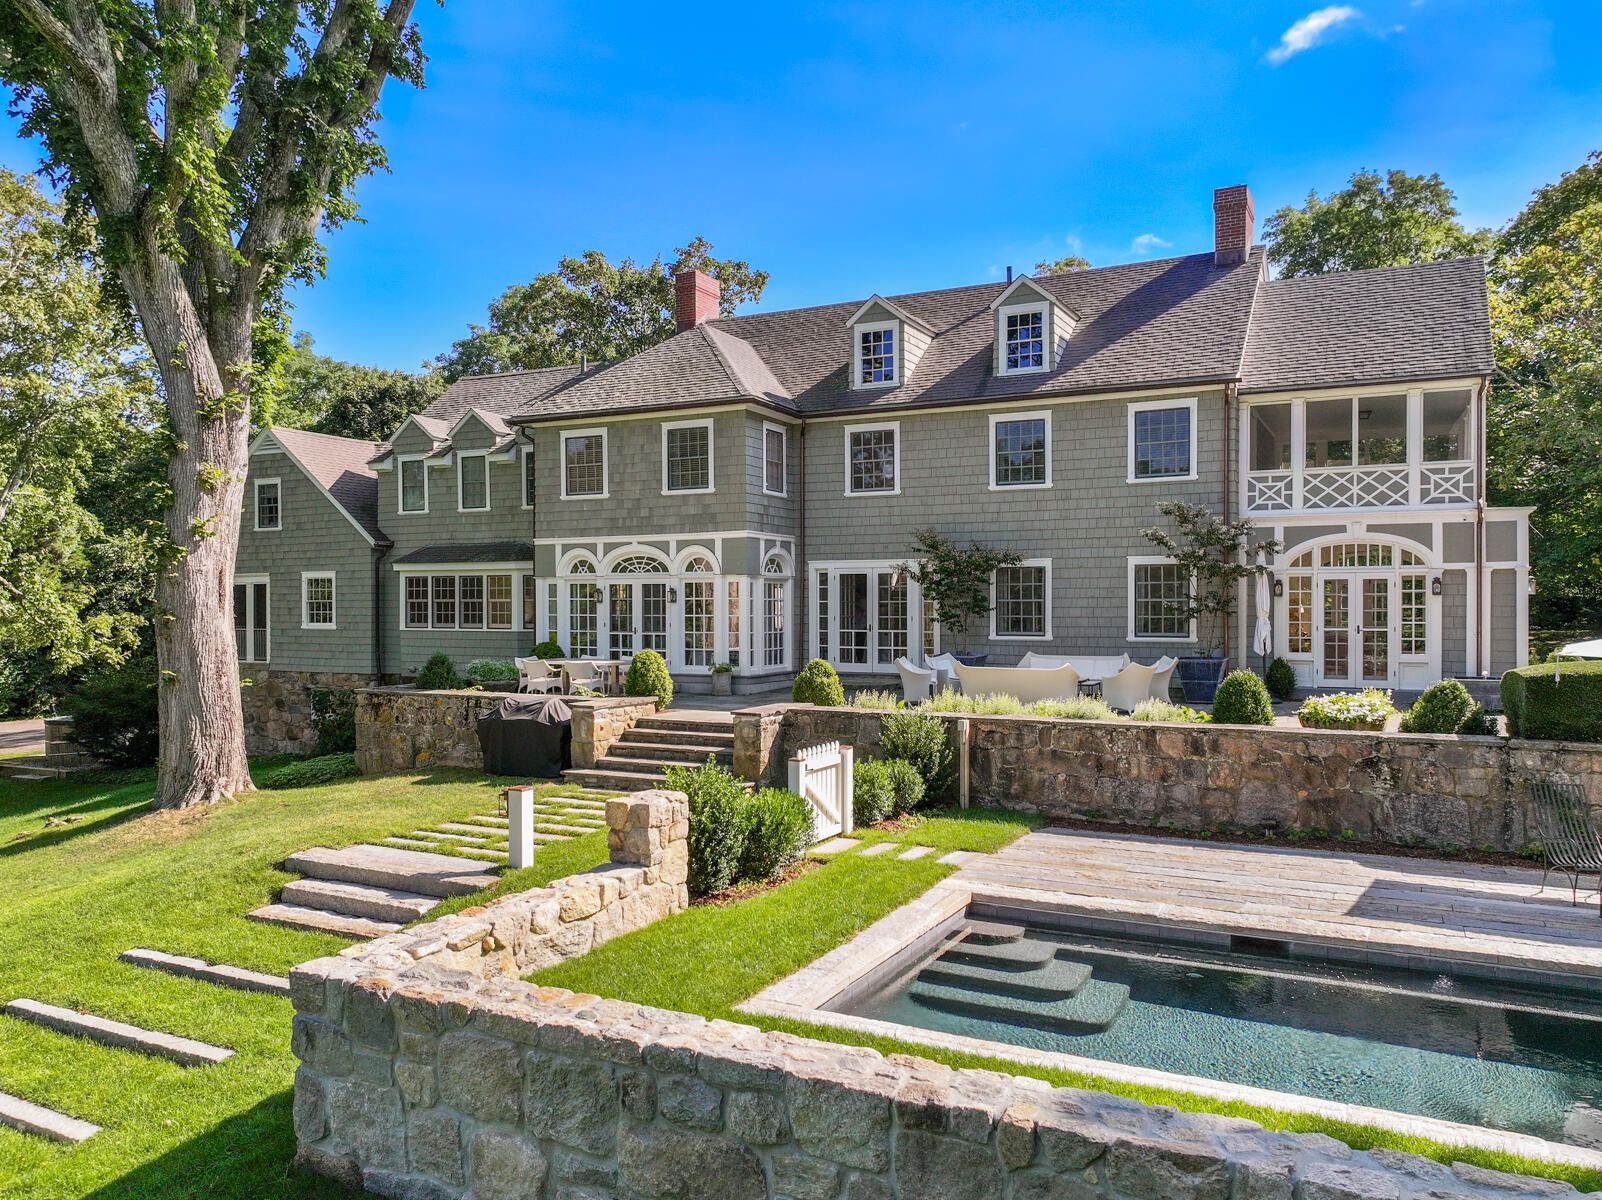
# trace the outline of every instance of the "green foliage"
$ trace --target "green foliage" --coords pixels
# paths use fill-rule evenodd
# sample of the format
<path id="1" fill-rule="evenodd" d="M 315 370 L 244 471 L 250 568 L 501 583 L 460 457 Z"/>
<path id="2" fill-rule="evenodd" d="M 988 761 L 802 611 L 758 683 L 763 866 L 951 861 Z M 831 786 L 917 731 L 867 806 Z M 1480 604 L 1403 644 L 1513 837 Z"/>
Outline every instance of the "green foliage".
<path id="1" fill-rule="evenodd" d="M 1212 719 L 1215 723 L 1226 724 L 1271 726 L 1274 722 L 1274 715 L 1267 690 L 1262 680 L 1250 670 L 1236 670 L 1225 677 L 1219 686 L 1213 704 Z"/>
<path id="2" fill-rule="evenodd" d="M 481 658 L 469 662 L 463 672 L 466 679 L 477 682 L 518 682 L 518 673 L 515 663 L 507 659 L 493 659 Z"/>
<path id="3" fill-rule="evenodd" d="M 1011 547 L 993 548 L 975 542 L 963 547 L 932 529 L 920 529 L 913 532 L 913 551 L 916 561 L 900 565 L 921 588 L 924 596 L 934 607 L 935 618 L 946 632 L 956 634 L 965 633 L 969 619 L 990 613 L 992 578 L 998 568 L 1021 562 L 1021 555 Z"/>
<path id="4" fill-rule="evenodd" d="M 1035 263 L 1035 276 L 1067 273 L 1090 269 L 1092 265 L 1089 260 L 1076 254 L 1070 254 L 1053 261 L 1045 260 Z"/>
<path id="5" fill-rule="evenodd" d="M 567 657 L 562 647 L 553 639 L 547 639 L 536 644 L 532 649 L 529 656 L 543 660 L 560 659 Z"/>
<path id="6" fill-rule="evenodd" d="M 1602 661 L 1566 661 L 1561 664 L 1561 677 L 1556 674 L 1557 664 L 1539 664 L 1516 669 L 1503 675 L 1500 687 L 1502 705 L 1507 719 L 1509 735 L 1513 737 L 1602 743 Z"/>
<path id="7" fill-rule="evenodd" d="M 1129 716 L 1134 721 L 1193 723 L 1207 723 L 1213 719 L 1208 713 L 1162 700 L 1149 699 L 1138 704 Z"/>
<path id="8" fill-rule="evenodd" d="M 1117 720 L 1122 718 L 1099 697 L 1084 695 L 1038 701 L 1024 707 L 1023 712 L 1028 715 L 1066 719 L 1095 720 Z"/>
<path id="9" fill-rule="evenodd" d="M 631 696 L 654 696 L 659 710 L 671 705 L 675 687 L 665 661 L 659 653 L 653 650 L 642 650 L 633 657 L 624 682 L 624 692 Z"/>
<path id="10" fill-rule="evenodd" d="M 1453 192 L 1435 174 L 1414 176 L 1392 169 L 1383 177 L 1369 170 L 1352 174 L 1348 187 L 1323 199 L 1311 190 L 1303 208 L 1283 207 L 1268 217 L 1262 230 L 1270 261 L 1278 266 L 1282 278 L 1440 260 L 1488 251 L 1491 243 L 1490 230 L 1466 231 L 1458 221 Z"/>
<path id="11" fill-rule="evenodd" d="M 894 799 L 893 811 L 898 814 L 912 813 L 923 805 L 926 792 L 925 782 L 917 766 L 910 762 L 899 758 L 889 758 L 884 763 Z"/>
<path id="12" fill-rule="evenodd" d="M 513 286 L 490 304 L 487 326 L 470 326 L 471 332 L 434 361 L 447 383 L 471 375 L 573 364 L 586 359 L 593 364 L 625 358 L 666 340 L 675 333 L 673 276 L 681 270 L 698 269 L 721 282 L 720 315 L 731 316 L 741 304 L 759 300 L 768 280 L 768 272 L 753 269 L 743 260 L 712 258 L 712 244 L 699 235 L 679 250 L 669 266 L 660 257 L 642 266 L 627 258 L 613 265 L 600 250 L 587 250 L 577 257 L 563 257 L 554 271 L 539 274 L 527 284 Z"/>
<path id="13" fill-rule="evenodd" d="M 260 786 L 267 789 L 278 790 L 319 786 L 359 777 L 361 773 L 357 767 L 354 753 L 324 753 L 319 750 L 319 755 L 290 763 L 267 774 L 263 779 Z"/>
<path id="14" fill-rule="evenodd" d="M 689 800 L 688 867 L 688 888 L 692 896 L 702 896 L 728 888 L 737 878 L 751 820 L 750 799 L 739 780 L 727 769 L 716 765 L 710 755 L 704 765 L 693 767 L 672 765 L 665 770 L 667 788 L 685 793 Z"/>
<path id="15" fill-rule="evenodd" d="M 1294 696 L 1297 684 L 1294 668 L 1282 657 L 1276 656 L 1269 664 L 1265 678 L 1265 684 L 1270 694 L 1275 700 L 1288 701 Z"/>
<path id="16" fill-rule="evenodd" d="M 1295 714 L 1304 726 L 1316 728 L 1347 729 L 1381 729 L 1395 711 L 1389 690 L 1369 688 L 1359 693 L 1340 693 L 1308 696 Z"/>
<path id="17" fill-rule="evenodd" d="M 918 708 L 920 713 L 946 712 L 993 716 L 1001 715 L 1033 716 L 1065 719 L 1120 720 L 1126 719 L 1108 707 L 1099 697 L 1077 696 L 1025 704 L 1010 694 L 965 695 L 947 687 Z"/>
<path id="18" fill-rule="evenodd" d="M 1498 736 L 1500 732 L 1499 724 L 1495 717 L 1488 712 L 1482 704 L 1474 703 L 1456 731 L 1461 735 L 1490 736 Z"/>
<path id="19" fill-rule="evenodd" d="M 389 438 L 408 416 L 425 408 L 443 391 L 443 379 L 432 373 L 418 375 L 349 363 L 313 353 L 310 334 L 300 333 L 283 359 L 276 388 L 254 414 L 256 425 L 276 424 L 369 441 L 381 441 Z"/>
<path id="20" fill-rule="evenodd" d="M 853 771 L 853 825 L 867 826 L 888 818 L 895 811 L 896 792 L 889 768 L 884 761 L 860 758 L 855 761 Z"/>
<path id="21" fill-rule="evenodd" d="M 787 790 L 767 788 L 750 797 L 745 842 L 740 854 L 737 876 L 740 881 L 758 881 L 772 878 L 800 859 L 814 839 L 814 819 L 812 807 L 806 800 Z"/>
<path id="22" fill-rule="evenodd" d="M 851 707 L 872 710 L 896 710 L 902 708 L 904 702 L 895 691 L 884 689 L 861 689 L 854 694 L 849 702 Z"/>
<path id="23" fill-rule="evenodd" d="M 413 687 L 423 690 L 453 690 L 461 687 L 462 682 L 458 677 L 452 660 L 448 654 L 436 653 L 429 658 L 414 679 Z"/>
<path id="24" fill-rule="evenodd" d="M 948 722 L 932 713 L 921 711 L 900 711 L 886 716 L 882 721 L 880 749 L 884 759 L 906 761 L 917 773 L 921 782 L 921 789 L 931 802 L 948 799 L 957 782 L 955 756 Z"/>
<path id="25" fill-rule="evenodd" d="M 156 761 L 158 750 L 158 671 L 153 657 L 141 656 L 84 682 L 64 699 L 62 708 L 74 718 L 73 740 L 107 767 L 124 768 L 148 766 Z"/>
<path id="26" fill-rule="evenodd" d="M 1185 502 L 1169 502 L 1158 505 L 1159 513 L 1171 519 L 1176 527 L 1173 533 L 1158 527 L 1143 529 L 1142 535 L 1171 559 L 1192 582 L 1192 589 L 1183 599 L 1169 603 L 1168 612 L 1184 621 L 1195 621 L 1201 643 L 1207 647 L 1208 657 L 1220 649 L 1240 585 L 1267 570 L 1255 564 L 1258 554 L 1270 559 L 1282 548 L 1279 540 L 1260 540 L 1258 528 L 1248 520 L 1225 521 L 1204 505 Z"/>
<path id="27" fill-rule="evenodd" d="M 315 754 L 321 756 L 353 753 L 356 748 L 356 693 L 354 689 L 308 688 L 308 694 L 312 715 L 312 727 L 316 734 Z"/>
<path id="28" fill-rule="evenodd" d="M 832 666 L 824 660 L 815 658 L 807 663 L 798 674 L 792 690 L 793 702 L 833 707 L 845 705 L 845 696 L 837 674 Z"/>
<path id="29" fill-rule="evenodd" d="M 1469 693 L 1462 683 L 1454 679 L 1444 679 L 1428 687 L 1402 718 L 1399 728 L 1404 733 L 1456 733 L 1468 717 L 1474 705 Z"/>

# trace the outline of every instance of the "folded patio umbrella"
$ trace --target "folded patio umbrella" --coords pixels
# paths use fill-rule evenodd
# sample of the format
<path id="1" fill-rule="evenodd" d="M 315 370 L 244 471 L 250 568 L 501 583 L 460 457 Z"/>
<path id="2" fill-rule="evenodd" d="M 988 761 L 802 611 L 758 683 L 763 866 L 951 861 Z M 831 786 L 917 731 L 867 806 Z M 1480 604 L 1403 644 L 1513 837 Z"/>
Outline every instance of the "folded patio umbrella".
<path id="1" fill-rule="evenodd" d="M 1567 644 L 1559 649 L 1554 656 L 1555 660 L 1554 681 L 1561 680 L 1561 661 L 1562 657 L 1579 658 L 1602 658 L 1602 639 L 1593 639 Z"/>
<path id="2" fill-rule="evenodd" d="M 1273 645 L 1272 636 L 1270 585 L 1269 575 L 1265 570 L 1257 574 L 1256 598 L 1257 618 L 1254 635 L 1254 649 L 1265 658 L 1271 653 Z"/>

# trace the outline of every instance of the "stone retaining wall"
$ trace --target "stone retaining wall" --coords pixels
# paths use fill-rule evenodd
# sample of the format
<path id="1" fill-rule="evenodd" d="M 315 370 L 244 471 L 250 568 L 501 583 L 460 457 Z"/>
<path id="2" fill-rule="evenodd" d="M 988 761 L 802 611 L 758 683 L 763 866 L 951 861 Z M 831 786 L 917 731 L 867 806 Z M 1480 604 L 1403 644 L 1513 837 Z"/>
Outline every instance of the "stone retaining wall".
<path id="1" fill-rule="evenodd" d="M 317 739 L 308 692 L 312 688 L 366 688 L 376 681 L 372 675 L 335 672 L 312 672 L 273 670 L 264 665 L 247 663 L 240 666 L 242 704 L 247 752 L 253 754 L 310 754 L 314 752 Z"/>
<path id="2" fill-rule="evenodd" d="M 525 983 L 517 977 L 683 906 L 684 796 L 657 791 L 609 802 L 614 865 L 316 960 L 293 969 L 296 1163 L 349 1185 L 403 1200 L 1231 1200 L 1519 1200 L 1575 1194 L 1569 1186 L 1379 1150 L 1362 1154 L 1322 1135 L 1268 1133 L 1250 1121 L 1174 1110 L 988 1071 L 954 1070 L 935 1063 Z"/>
<path id="3" fill-rule="evenodd" d="M 1541 779 L 1578 782 L 1602 812 L 1602 745 L 1474 737 L 939 714 L 954 725 L 959 716 L 970 722 L 970 795 L 974 803 L 1144 825 L 1317 831 L 1397 844 L 1517 851 L 1540 839 L 1528 785 Z M 871 757 L 878 755 L 883 711 L 797 705 L 786 707 L 766 761 L 752 764 L 769 782 L 781 782 L 786 757 L 807 744 L 836 739 Z"/>
<path id="4" fill-rule="evenodd" d="M 574 768 L 593 768 L 599 758 L 607 753 L 615 742 L 641 718 L 656 713 L 655 699 L 648 697 L 610 697 L 572 702 L 572 760 Z"/>

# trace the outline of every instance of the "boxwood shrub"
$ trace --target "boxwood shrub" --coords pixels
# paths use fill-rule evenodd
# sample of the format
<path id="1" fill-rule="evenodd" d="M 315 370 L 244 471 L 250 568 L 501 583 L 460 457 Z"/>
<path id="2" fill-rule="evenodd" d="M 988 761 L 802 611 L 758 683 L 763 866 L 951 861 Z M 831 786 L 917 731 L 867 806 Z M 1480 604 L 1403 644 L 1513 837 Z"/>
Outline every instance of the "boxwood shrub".
<path id="1" fill-rule="evenodd" d="M 414 680 L 414 687 L 424 690 L 452 690 L 460 687 L 462 682 L 458 677 L 451 658 L 443 653 L 436 653 L 428 659 Z"/>
<path id="2" fill-rule="evenodd" d="M 905 760 L 918 774 L 922 783 L 920 800 L 937 801 L 949 798 L 957 782 L 955 755 L 949 740 L 948 722 L 932 713 L 902 710 L 882 719 L 880 750 L 886 760 Z M 913 811 L 909 806 L 900 811 Z"/>
<path id="3" fill-rule="evenodd" d="M 1473 701 L 1464 685 L 1456 679 L 1444 679 L 1428 687 L 1403 716 L 1399 728 L 1403 733 L 1428 733 L 1449 734 L 1458 732 L 1473 709 Z"/>
<path id="4" fill-rule="evenodd" d="M 1502 706 L 1507 717 L 1509 735 L 1514 737 L 1592 742 L 1602 742 L 1602 661 L 1567 661 L 1562 664 L 1560 678 L 1556 675 L 1554 663 L 1543 663 L 1515 669 L 1503 675 L 1500 687 Z"/>
<path id="5" fill-rule="evenodd" d="M 912 813 L 923 803 L 925 795 L 925 783 L 917 768 L 912 763 L 902 759 L 892 759 L 885 762 L 894 798 L 894 812 L 900 814 Z"/>
<path id="6" fill-rule="evenodd" d="M 554 639 L 547 639 L 536 644 L 530 652 L 530 657 L 541 659 L 561 659 L 566 657 L 564 650 Z"/>
<path id="7" fill-rule="evenodd" d="M 845 702 L 844 691 L 837 674 L 832 666 L 824 660 L 815 658 L 807 663 L 798 674 L 792 690 L 792 700 L 797 703 L 808 703 L 820 706 L 843 706 Z"/>
<path id="8" fill-rule="evenodd" d="M 1282 657 L 1276 656 L 1269 664 L 1265 677 L 1265 684 L 1271 696 L 1278 701 L 1287 701 L 1293 698 L 1297 686 L 1297 682 L 1294 669 L 1289 662 Z"/>
<path id="9" fill-rule="evenodd" d="M 670 706 L 674 693 L 674 686 L 666 662 L 660 654 L 653 650 L 642 650 L 633 657 L 624 681 L 624 692 L 631 696 L 654 696 L 659 710 Z"/>
<path id="10" fill-rule="evenodd" d="M 814 818 L 811 804 L 788 790 L 768 788 L 750 797 L 745 843 L 740 853 L 737 874 L 739 879 L 756 881 L 772 878 L 798 860 L 814 840 Z"/>
<path id="11" fill-rule="evenodd" d="M 1227 724 L 1272 726 L 1274 722 L 1274 716 L 1268 692 L 1262 680 L 1250 670 L 1238 670 L 1231 673 L 1220 683 L 1215 696 L 1211 719 L 1216 723 Z"/>
<path id="12" fill-rule="evenodd" d="M 854 763 L 853 778 L 853 823 L 857 826 L 867 826 L 890 817 L 895 809 L 896 791 L 889 767 L 885 762 L 868 759 L 859 759 Z"/>

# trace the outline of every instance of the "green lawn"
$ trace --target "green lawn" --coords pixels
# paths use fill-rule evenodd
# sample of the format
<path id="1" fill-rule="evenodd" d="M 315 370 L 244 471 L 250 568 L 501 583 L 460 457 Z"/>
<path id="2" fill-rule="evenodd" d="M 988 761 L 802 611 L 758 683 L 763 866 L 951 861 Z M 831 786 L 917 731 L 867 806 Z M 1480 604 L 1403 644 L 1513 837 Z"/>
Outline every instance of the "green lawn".
<path id="1" fill-rule="evenodd" d="M 273 868 L 287 854 L 311 845 L 345 845 L 493 810 L 501 782 L 455 770 L 427 775 L 380 777 L 293 791 L 261 791 L 238 802 L 182 813 L 150 813 L 150 782 L 25 784 L 0 779 L 0 1001 L 25 996 L 231 1047 L 237 1054 L 218 1066 L 187 1069 L 134 1052 L 110 1049 L 0 1016 L 0 1089 L 104 1126 L 103 1131 L 78 1146 L 64 1146 L 0 1127 L 0 1195 L 32 1200 L 195 1197 L 248 1199 L 342 1195 L 336 1187 L 287 1172 L 293 1148 L 289 1109 L 294 1060 L 289 1052 L 290 1002 L 165 975 L 117 962 L 118 953 L 137 945 L 275 973 L 351 944 L 348 939 L 257 924 L 243 918 L 292 877 Z M 526 888 L 605 859 L 605 833 L 594 833 L 540 852 L 539 866 L 517 875 Z"/>

